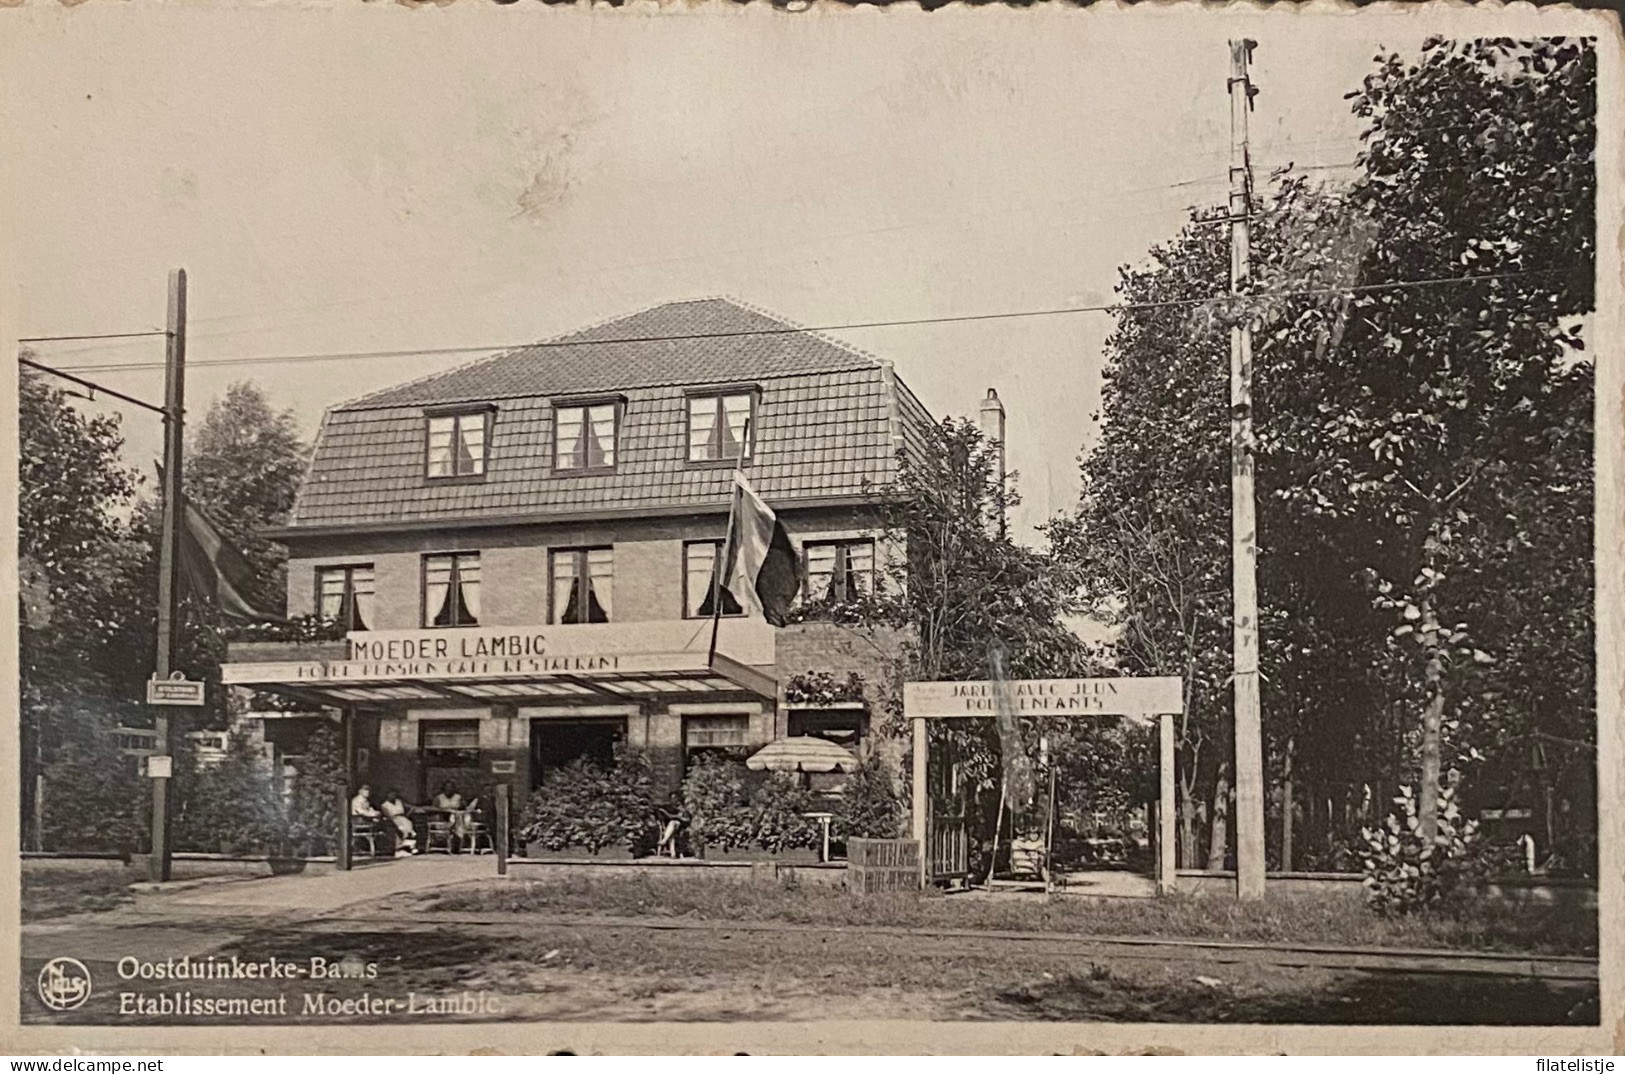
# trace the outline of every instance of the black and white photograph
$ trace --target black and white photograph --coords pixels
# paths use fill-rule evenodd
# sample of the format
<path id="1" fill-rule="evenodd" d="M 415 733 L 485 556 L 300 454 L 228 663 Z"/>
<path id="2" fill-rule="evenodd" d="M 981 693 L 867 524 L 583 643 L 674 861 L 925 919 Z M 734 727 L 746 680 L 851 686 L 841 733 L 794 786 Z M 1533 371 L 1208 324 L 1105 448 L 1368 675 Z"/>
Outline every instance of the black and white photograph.
<path id="1" fill-rule="evenodd" d="M 1621 445 L 1620 16 L 1554 7 L 1117 5 L 262 3 L 89 2 L 0 11 L 3 340 L 13 358 L 8 632 L 6 902 L 16 901 L 14 1047 L 31 1051 L 472 1052 L 891 1053 L 1202 1051 L 1613 1054 L 1620 1039 Z"/>

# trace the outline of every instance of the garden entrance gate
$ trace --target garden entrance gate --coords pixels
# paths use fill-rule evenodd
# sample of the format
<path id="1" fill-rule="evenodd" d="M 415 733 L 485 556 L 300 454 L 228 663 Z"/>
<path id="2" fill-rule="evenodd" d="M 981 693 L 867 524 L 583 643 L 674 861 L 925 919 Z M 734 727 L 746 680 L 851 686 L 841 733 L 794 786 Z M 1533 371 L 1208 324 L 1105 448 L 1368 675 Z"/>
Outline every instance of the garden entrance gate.
<path id="1" fill-rule="evenodd" d="M 904 690 L 904 715 L 910 720 L 913 752 L 912 805 L 912 837 L 920 844 L 921 885 L 968 874 L 968 846 L 963 824 L 956 825 L 947 817 L 933 825 L 927 720 L 958 718 L 997 718 L 1001 696 L 1018 717 L 1049 717 L 1156 716 L 1159 720 L 1159 793 L 1156 878 L 1158 894 L 1171 892 L 1175 879 L 1175 746 L 1173 717 L 1183 711 L 1182 681 L 1177 677 L 1119 677 L 1046 680 L 908 682 Z"/>

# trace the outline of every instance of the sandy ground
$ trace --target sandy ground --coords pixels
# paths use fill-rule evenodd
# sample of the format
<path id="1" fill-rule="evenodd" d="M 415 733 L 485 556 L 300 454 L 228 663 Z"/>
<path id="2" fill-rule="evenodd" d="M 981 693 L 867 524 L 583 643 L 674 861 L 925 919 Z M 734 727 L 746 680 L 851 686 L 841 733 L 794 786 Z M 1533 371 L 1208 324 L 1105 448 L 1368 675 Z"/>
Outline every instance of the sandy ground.
<path id="1" fill-rule="evenodd" d="M 650 1021 L 912 1019 L 1417 1024 L 1597 1024 L 1596 986 L 1474 976 L 1406 974 L 1214 963 L 1203 959 L 1086 959 L 1038 945 L 979 938 L 843 934 L 839 929 L 786 932 L 673 931 L 531 922 L 522 915 L 496 927 L 434 921 L 432 913 L 385 917 L 213 918 L 185 923 L 127 911 L 60 919 L 28 930 L 24 950 L 23 1020 L 91 1024 L 219 1024 L 216 1018 L 119 1012 L 125 993 L 156 997 L 181 991 L 208 998 L 286 996 L 285 1012 L 237 1020 L 292 1023 L 520 1020 Z M 306 963 L 313 957 L 372 971 L 373 976 L 336 980 L 162 982 L 118 979 L 117 960 L 126 957 L 158 961 L 183 955 Z M 82 959 L 97 982 L 97 991 L 80 1010 L 53 1015 L 35 997 L 34 980 L 44 959 L 60 953 Z M 308 994 L 327 1002 L 395 1000 L 389 1013 L 367 1015 L 341 1009 L 311 1013 Z"/>

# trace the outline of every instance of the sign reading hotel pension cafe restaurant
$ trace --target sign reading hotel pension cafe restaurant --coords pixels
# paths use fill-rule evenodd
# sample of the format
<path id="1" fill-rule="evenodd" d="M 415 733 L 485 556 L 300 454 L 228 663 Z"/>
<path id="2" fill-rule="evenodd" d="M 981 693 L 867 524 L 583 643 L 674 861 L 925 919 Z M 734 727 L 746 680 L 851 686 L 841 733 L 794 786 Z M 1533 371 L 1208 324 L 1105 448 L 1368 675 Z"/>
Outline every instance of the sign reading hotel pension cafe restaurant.
<path id="1" fill-rule="evenodd" d="M 1011 680 L 1004 684 L 1016 715 L 1155 715 L 1180 713 L 1183 704 L 1181 680 L 1177 677 L 1118 677 L 1104 678 L 1036 680 Z M 991 717 L 998 714 L 998 694 L 992 681 L 943 682 L 906 682 L 904 702 L 905 714 L 910 717 Z"/>
<path id="2" fill-rule="evenodd" d="M 323 683 L 413 679 L 451 679 L 493 676 L 553 676 L 579 673 L 626 674 L 687 670 L 703 667 L 707 661 L 711 623 L 697 620 L 551 626 L 523 626 L 352 632 L 346 642 L 348 651 L 344 659 L 265 663 L 227 663 L 221 668 L 226 683 Z M 765 665 L 774 663 L 773 628 L 758 620 L 725 620 L 719 630 L 719 652 L 741 663 Z"/>

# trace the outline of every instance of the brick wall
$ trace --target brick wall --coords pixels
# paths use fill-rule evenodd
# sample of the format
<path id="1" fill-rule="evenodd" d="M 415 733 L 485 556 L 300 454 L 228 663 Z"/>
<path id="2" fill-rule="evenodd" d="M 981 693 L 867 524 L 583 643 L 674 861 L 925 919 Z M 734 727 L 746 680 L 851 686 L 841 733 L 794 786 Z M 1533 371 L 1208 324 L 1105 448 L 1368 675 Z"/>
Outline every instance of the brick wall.
<path id="1" fill-rule="evenodd" d="M 865 697 L 872 715 L 866 747 L 880 756 L 895 774 L 908 745 L 900 719 L 887 713 L 893 692 L 900 698 L 901 686 L 896 677 L 904 673 L 899 661 L 909 637 L 908 632 L 890 627 L 860 628 L 821 622 L 809 622 L 790 625 L 779 631 L 777 641 L 777 675 L 780 685 L 777 736 L 788 732 L 788 712 L 783 699 L 783 686 L 793 675 L 821 671 L 832 672 L 838 679 L 856 671 L 865 681 Z"/>
<path id="2" fill-rule="evenodd" d="M 674 620 L 683 613 L 683 541 L 723 538 L 727 516 L 702 514 L 668 518 L 611 520 L 604 522 L 516 526 L 292 539 L 288 569 L 287 596 L 290 615 L 309 614 L 316 610 L 315 575 L 319 567 L 371 563 L 375 571 L 375 629 L 414 629 L 422 624 L 422 555 L 456 551 L 478 551 L 481 556 L 482 622 L 491 625 L 529 625 L 545 623 L 548 617 L 549 548 L 606 547 L 615 548 L 614 621 Z M 869 511 L 863 507 L 784 510 L 782 519 L 798 551 L 805 541 L 875 535 Z"/>

